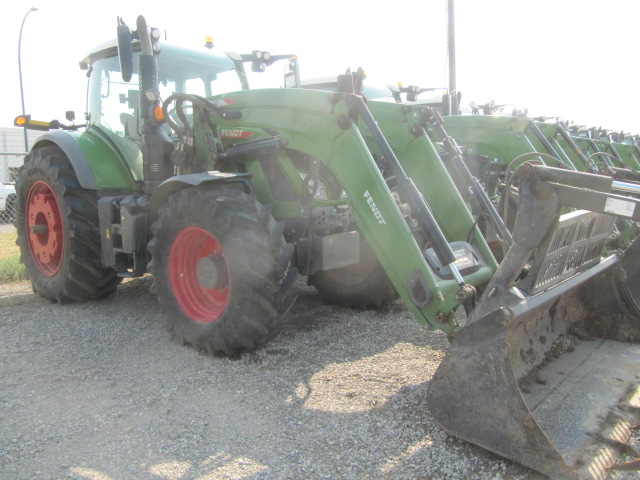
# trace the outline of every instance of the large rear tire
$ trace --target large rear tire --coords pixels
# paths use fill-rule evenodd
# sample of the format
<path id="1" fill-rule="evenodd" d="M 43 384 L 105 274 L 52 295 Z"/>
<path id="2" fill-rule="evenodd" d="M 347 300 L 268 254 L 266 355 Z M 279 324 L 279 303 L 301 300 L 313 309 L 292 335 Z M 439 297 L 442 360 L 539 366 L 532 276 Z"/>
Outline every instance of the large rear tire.
<path id="1" fill-rule="evenodd" d="M 318 271 L 308 277 L 308 283 L 316 288 L 321 298 L 325 303 L 363 309 L 384 307 L 395 301 L 398 297 L 396 290 L 366 241 L 361 236 L 360 247 L 360 263 L 338 268 Z"/>
<path id="2" fill-rule="evenodd" d="M 148 270 L 155 276 L 153 290 L 169 317 L 170 327 L 179 341 L 208 352 L 232 355 L 255 348 L 272 338 L 283 326 L 287 312 L 295 300 L 294 281 L 297 272 L 291 261 L 294 246 L 285 242 L 283 232 L 284 224 L 274 221 L 269 207 L 259 204 L 253 196 L 218 185 L 211 187 L 185 189 L 171 196 L 159 212 L 159 218 L 152 226 L 153 238 L 148 246 L 152 257 Z"/>
<path id="3" fill-rule="evenodd" d="M 64 303 L 72 301 L 85 301 L 106 295 L 114 291 L 121 280 L 114 269 L 102 267 L 96 193 L 81 187 L 69 160 L 58 146 L 47 146 L 32 150 L 26 158 L 16 185 L 17 197 L 16 225 L 22 260 L 35 291 L 53 302 Z"/>

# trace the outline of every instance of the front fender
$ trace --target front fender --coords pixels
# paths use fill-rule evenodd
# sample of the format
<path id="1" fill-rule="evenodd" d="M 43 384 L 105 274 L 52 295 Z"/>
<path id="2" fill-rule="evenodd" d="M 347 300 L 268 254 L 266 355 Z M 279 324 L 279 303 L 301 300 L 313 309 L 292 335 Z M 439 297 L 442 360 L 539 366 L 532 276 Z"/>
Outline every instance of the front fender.
<path id="1" fill-rule="evenodd" d="M 245 173 L 229 173 L 213 171 L 176 176 L 170 178 L 161 183 L 153 193 L 148 212 L 147 219 L 147 232 L 150 232 L 151 225 L 157 220 L 159 208 L 166 203 L 169 197 L 175 193 L 186 188 L 208 184 L 223 183 L 235 183 L 251 179 L 251 174 Z"/>

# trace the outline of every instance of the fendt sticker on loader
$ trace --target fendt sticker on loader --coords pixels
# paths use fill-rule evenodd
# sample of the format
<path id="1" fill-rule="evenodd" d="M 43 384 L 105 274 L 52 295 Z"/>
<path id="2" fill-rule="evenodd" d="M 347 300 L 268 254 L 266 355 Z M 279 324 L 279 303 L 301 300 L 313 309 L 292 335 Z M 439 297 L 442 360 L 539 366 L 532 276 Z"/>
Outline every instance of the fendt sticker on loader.
<path id="1" fill-rule="evenodd" d="M 386 223 L 382 215 L 376 206 L 376 205 L 371 195 L 368 190 L 366 192 L 365 190 L 364 195 L 363 195 L 370 207 L 375 217 L 378 221 L 379 224 L 386 224 Z"/>

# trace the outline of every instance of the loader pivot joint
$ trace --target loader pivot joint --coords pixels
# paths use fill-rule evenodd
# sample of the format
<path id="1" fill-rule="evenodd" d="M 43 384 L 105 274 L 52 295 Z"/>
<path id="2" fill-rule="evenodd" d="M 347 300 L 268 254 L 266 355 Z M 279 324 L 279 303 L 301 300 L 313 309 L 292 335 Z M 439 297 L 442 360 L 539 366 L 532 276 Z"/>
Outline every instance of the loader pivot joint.
<path id="1" fill-rule="evenodd" d="M 464 285 L 456 294 L 456 300 L 460 301 L 460 302 L 464 303 L 472 299 L 476 296 L 476 288 L 470 285 Z"/>
<path id="2" fill-rule="evenodd" d="M 468 317 L 475 307 L 478 299 L 476 287 L 466 284 L 460 288 L 456 294 L 455 298 L 463 304 L 466 313 Z"/>

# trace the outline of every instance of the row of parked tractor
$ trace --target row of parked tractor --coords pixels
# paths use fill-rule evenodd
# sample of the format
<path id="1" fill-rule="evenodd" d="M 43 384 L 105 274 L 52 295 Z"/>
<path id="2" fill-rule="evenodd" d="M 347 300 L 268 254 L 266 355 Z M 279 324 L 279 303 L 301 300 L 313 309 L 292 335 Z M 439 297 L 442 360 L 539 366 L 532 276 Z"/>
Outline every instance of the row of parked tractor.
<path id="1" fill-rule="evenodd" d="M 139 16 L 135 30 L 119 20 L 116 41 L 101 45 L 80 62 L 89 77 L 85 122 L 65 124 L 19 116 L 15 125 L 45 131 L 25 158 L 16 187 L 16 225 L 21 254 L 35 291 L 54 302 L 87 301 L 113 293 L 122 279 L 152 273 L 155 292 L 178 342 L 215 354 L 237 355 L 265 344 L 282 328 L 296 296 L 294 278 L 303 274 L 325 301 L 357 308 L 378 308 L 400 299 L 422 325 L 448 334 L 452 345 L 429 385 L 427 404 L 432 415 L 450 433 L 558 479 L 604 478 L 640 414 L 638 383 L 640 376 L 640 241 L 636 241 L 640 216 L 640 158 L 633 137 L 591 138 L 560 123 L 533 119 L 524 115 L 459 115 L 461 97 L 456 91 L 444 92 L 435 103 L 420 101 L 419 89 L 387 88 L 388 94 L 373 93 L 360 69 L 324 82 L 302 82 L 296 56 L 256 51 L 245 55 L 159 44 L 160 33 Z M 245 64 L 258 73 L 280 59 L 290 61 L 284 88 L 250 89 Z"/>

